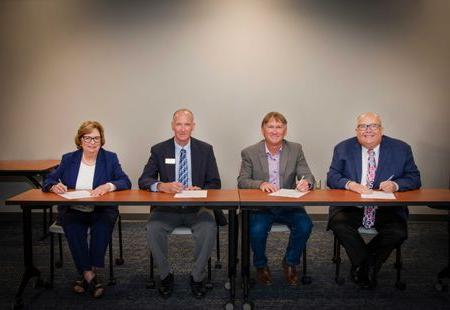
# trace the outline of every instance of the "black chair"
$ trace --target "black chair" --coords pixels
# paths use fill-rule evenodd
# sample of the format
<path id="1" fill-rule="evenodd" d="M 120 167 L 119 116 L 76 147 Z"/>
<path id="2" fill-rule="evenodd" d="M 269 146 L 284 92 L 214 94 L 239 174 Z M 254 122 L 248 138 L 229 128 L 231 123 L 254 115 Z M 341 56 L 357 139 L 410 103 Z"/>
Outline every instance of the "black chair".
<path id="1" fill-rule="evenodd" d="M 221 269 L 222 267 L 220 251 L 220 226 L 227 226 L 227 220 L 222 210 L 214 210 L 215 219 L 217 227 L 216 234 L 216 258 L 215 269 Z M 152 289 L 156 287 L 156 283 L 154 279 L 154 260 L 151 251 L 149 251 L 150 261 L 150 269 L 149 278 L 146 285 L 147 289 Z M 212 275 L 212 262 L 211 257 L 208 259 L 207 276 L 207 281 L 204 286 L 208 289 L 213 289 L 213 284 L 211 283 Z M 181 226 L 174 229 L 171 235 L 187 235 L 192 234 L 191 228 Z"/>
<path id="2" fill-rule="evenodd" d="M 340 267 L 342 260 L 340 255 L 341 243 L 334 233 L 334 246 L 332 262 L 336 264 L 335 277 L 335 282 L 339 285 L 344 284 L 345 280 L 344 278 L 340 276 Z M 406 283 L 401 281 L 402 260 L 401 251 L 401 245 L 396 247 L 396 260 L 394 264 L 394 268 L 396 269 L 396 280 L 395 287 L 400 290 L 406 290 Z M 375 228 L 367 229 L 361 226 L 358 230 L 360 234 L 365 235 L 370 235 L 374 236 L 378 233 Z"/>
<path id="3" fill-rule="evenodd" d="M 54 278 L 54 268 L 61 268 L 63 265 L 63 263 L 62 235 L 64 235 L 63 227 L 55 221 L 49 228 L 50 238 L 50 277 L 49 286 L 53 288 Z M 115 265 L 124 265 L 123 252 L 123 246 L 122 231 L 121 218 L 120 213 L 116 220 L 116 225 L 118 226 L 119 252 L 120 257 L 115 259 Z M 113 256 L 112 237 L 108 247 L 109 251 L 109 278 L 108 285 L 116 285 L 116 280 L 114 276 L 113 261 Z M 55 264 L 54 255 L 54 236 L 56 234 L 58 235 L 59 253 L 59 260 Z"/>

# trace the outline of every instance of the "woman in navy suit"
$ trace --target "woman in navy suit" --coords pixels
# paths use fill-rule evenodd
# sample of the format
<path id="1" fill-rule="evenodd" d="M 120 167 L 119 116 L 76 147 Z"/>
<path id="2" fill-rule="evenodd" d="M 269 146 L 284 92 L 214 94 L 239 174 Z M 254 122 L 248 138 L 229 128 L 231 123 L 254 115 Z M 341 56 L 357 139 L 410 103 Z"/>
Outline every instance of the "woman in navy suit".
<path id="1" fill-rule="evenodd" d="M 92 196 L 100 196 L 112 191 L 130 189 L 132 184 L 122 168 L 115 153 L 107 151 L 102 148 L 105 142 L 104 130 L 101 124 L 95 121 L 85 121 L 81 125 L 75 138 L 75 143 L 78 150 L 64 155 L 58 168 L 48 175 L 44 182 L 43 191 L 47 191 L 61 194 L 70 189 L 91 191 Z M 60 206 L 58 210 L 60 223 L 63 228 L 73 258 L 78 271 L 82 276 L 82 280 L 76 280 L 73 288 L 76 293 L 82 293 L 89 291 L 96 298 L 103 296 L 104 288 L 96 276 L 96 268 L 104 268 L 104 258 L 118 214 L 118 206 L 89 206 L 78 205 L 74 206 Z M 88 244 L 88 228 L 90 232 L 90 241 Z"/>

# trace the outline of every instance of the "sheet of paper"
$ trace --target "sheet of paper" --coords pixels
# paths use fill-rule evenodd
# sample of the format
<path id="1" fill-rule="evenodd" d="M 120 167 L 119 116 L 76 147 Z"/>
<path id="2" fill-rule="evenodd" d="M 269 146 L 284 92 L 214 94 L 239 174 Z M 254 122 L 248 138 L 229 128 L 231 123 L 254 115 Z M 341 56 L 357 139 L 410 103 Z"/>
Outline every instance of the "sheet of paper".
<path id="1" fill-rule="evenodd" d="M 270 194 L 268 195 L 273 196 L 282 197 L 297 198 L 301 197 L 308 193 L 309 192 L 301 192 L 295 189 L 281 189 L 277 191 Z"/>
<path id="2" fill-rule="evenodd" d="M 392 193 L 388 193 L 381 191 L 372 191 L 372 193 L 368 194 L 361 194 L 361 198 L 372 199 L 396 199 L 395 195 Z"/>
<path id="3" fill-rule="evenodd" d="M 185 190 L 183 191 L 175 194 L 174 197 L 175 198 L 207 198 L 207 190 Z"/>
<path id="4" fill-rule="evenodd" d="M 58 194 L 61 196 L 67 199 L 74 199 L 87 198 L 91 197 L 91 193 L 89 191 L 85 190 L 79 190 L 77 191 L 73 191 L 67 192 L 63 194 Z"/>

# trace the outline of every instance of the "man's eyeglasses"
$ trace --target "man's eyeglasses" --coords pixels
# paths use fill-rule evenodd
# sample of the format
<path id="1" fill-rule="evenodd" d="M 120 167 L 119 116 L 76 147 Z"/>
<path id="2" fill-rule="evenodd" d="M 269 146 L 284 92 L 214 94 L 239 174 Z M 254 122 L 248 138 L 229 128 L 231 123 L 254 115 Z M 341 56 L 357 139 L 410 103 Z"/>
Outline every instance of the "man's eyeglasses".
<path id="1" fill-rule="evenodd" d="M 91 143 L 93 140 L 95 143 L 99 143 L 101 140 L 101 136 L 97 136 L 93 137 L 89 136 L 83 136 L 82 138 L 84 142 L 89 143 Z"/>
<path id="2" fill-rule="evenodd" d="M 381 126 L 382 125 L 373 123 L 371 124 L 358 124 L 357 127 L 358 130 L 363 131 L 370 129 L 373 130 L 377 130 L 381 128 Z"/>

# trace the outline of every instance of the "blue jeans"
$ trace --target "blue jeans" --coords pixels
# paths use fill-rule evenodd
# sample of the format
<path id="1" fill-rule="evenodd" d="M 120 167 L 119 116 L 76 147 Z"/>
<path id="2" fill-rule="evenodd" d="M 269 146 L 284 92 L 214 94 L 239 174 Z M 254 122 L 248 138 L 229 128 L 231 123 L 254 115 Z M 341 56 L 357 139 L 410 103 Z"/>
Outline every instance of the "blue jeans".
<path id="1" fill-rule="evenodd" d="M 284 259 L 287 264 L 294 266 L 299 264 L 302 252 L 310 235 L 313 225 L 311 220 L 304 209 L 282 208 L 272 208 L 268 210 L 251 212 L 250 215 L 250 240 L 253 253 L 253 263 L 256 268 L 266 267 L 268 262 L 265 251 L 267 238 L 273 223 L 278 223 L 287 225 L 290 230 L 290 236 Z"/>

